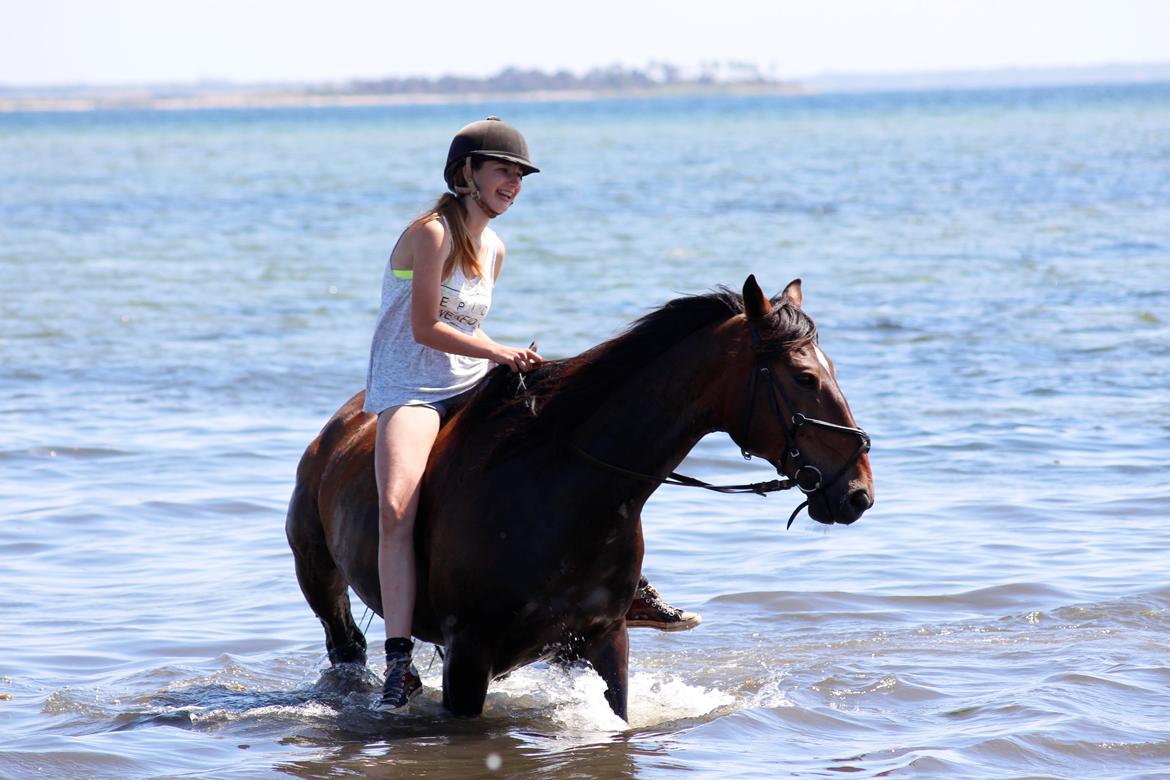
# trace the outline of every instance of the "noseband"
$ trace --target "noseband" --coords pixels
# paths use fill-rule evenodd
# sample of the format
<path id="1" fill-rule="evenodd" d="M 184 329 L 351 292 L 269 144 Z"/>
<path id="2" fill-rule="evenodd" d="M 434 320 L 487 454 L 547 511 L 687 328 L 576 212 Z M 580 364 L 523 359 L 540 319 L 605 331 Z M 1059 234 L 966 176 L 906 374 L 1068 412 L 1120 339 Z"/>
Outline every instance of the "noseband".
<path id="1" fill-rule="evenodd" d="M 808 497 L 824 491 L 838 481 L 871 447 L 870 436 L 862 428 L 845 426 L 810 417 L 795 411 L 795 407 L 784 393 L 783 389 L 764 362 L 757 329 L 752 328 L 752 345 L 757 357 L 752 373 L 742 430 L 741 441 L 746 441 L 751 429 L 758 383 L 761 378 L 769 390 L 769 400 L 775 417 L 780 423 L 786 439 L 785 455 L 777 461 L 769 460 L 776 469 L 778 474 L 783 474 L 783 457 L 788 457 L 794 468 L 794 476 L 790 482 Z M 850 458 L 827 480 L 819 468 L 806 462 L 798 446 L 797 435 L 804 426 L 813 426 L 828 430 L 851 434 L 858 437 L 859 445 Z M 800 511 L 808 505 L 808 498 L 792 512 L 786 526 L 789 528 Z M 741 445 L 741 453 L 745 460 L 750 460 L 753 454 Z M 784 407 L 792 411 L 789 424 L 785 422 L 787 418 L 781 406 L 781 400 Z"/>

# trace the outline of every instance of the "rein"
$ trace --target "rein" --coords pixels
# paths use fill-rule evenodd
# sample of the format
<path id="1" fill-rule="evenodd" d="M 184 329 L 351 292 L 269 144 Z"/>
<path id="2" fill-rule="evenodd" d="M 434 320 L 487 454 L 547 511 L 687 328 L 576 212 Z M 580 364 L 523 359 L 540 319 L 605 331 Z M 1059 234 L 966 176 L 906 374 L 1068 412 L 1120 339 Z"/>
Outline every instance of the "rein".
<path id="1" fill-rule="evenodd" d="M 765 497 L 768 493 L 786 490 L 796 486 L 795 481 L 786 478 L 761 482 L 732 485 L 714 485 L 677 472 L 672 472 L 665 477 L 658 477 L 624 468 L 595 457 L 570 440 L 569 446 L 576 454 L 593 464 L 623 476 L 650 482 L 686 487 L 694 487 L 729 494 L 753 493 Z M 524 403 L 532 414 L 536 414 L 535 399 L 529 393 L 523 373 L 518 373 L 516 395 L 523 393 L 527 396 Z M 743 451 L 746 459 L 750 459 L 751 455 Z"/>
<path id="2" fill-rule="evenodd" d="M 793 479 L 785 478 L 763 482 L 733 485 L 713 485 L 698 479 L 673 471 L 665 477 L 659 477 L 627 469 L 597 458 L 572 441 L 567 442 L 575 453 L 594 465 L 627 477 L 660 484 L 699 488 L 727 494 L 753 493 L 765 497 L 768 493 L 786 490 L 796 486 L 807 498 L 792 512 L 785 527 L 789 529 L 799 513 L 808 506 L 809 498 L 835 484 L 871 446 L 870 437 L 863 429 L 841 425 L 810 417 L 796 410 L 760 356 L 757 360 L 750 382 L 743 426 L 744 439 L 750 431 L 757 391 L 757 381 L 761 376 L 769 389 L 769 397 L 774 415 L 782 423 L 786 442 L 786 454 L 795 468 Z M 805 425 L 854 435 L 859 438 L 859 445 L 850 458 L 827 480 L 817 467 L 805 461 L 797 445 L 797 434 Z M 761 356 L 758 330 L 753 325 L 751 333 L 753 349 Z M 792 412 L 790 424 L 784 425 L 785 417 L 780 402 Z M 752 459 L 752 453 L 741 446 L 741 453 L 746 461 Z M 527 391 L 522 374 L 516 392 Z M 783 474 L 782 463 L 771 462 L 779 474 Z M 534 399 L 527 400 L 531 410 L 535 414 Z"/>
<path id="3" fill-rule="evenodd" d="M 695 487 L 722 493 L 733 494 L 753 493 L 765 497 L 767 493 L 785 490 L 797 486 L 795 482 L 787 478 L 762 482 L 733 485 L 713 485 L 693 477 L 676 472 L 672 472 L 665 477 L 657 477 L 621 467 L 595 457 L 574 443 L 569 441 L 569 446 L 577 454 L 593 464 L 624 476 L 655 483 L 687 487 Z"/>

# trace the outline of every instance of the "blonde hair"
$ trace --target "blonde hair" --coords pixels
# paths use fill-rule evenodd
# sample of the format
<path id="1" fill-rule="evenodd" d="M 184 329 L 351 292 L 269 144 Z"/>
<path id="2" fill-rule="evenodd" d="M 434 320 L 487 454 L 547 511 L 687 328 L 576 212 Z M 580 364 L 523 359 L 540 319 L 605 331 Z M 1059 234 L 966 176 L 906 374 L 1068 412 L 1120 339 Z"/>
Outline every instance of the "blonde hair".
<path id="1" fill-rule="evenodd" d="M 444 192 L 430 209 L 412 222 L 411 227 L 425 224 L 441 217 L 444 219 L 451 239 L 451 249 L 443 265 L 441 279 L 446 280 L 451 276 L 457 262 L 466 279 L 473 279 L 484 273 L 479 261 L 478 253 L 467 228 L 465 209 L 459 197 L 449 192 Z M 462 169 L 455 173 L 456 184 L 461 183 Z M 473 167 L 478 168 L 483 161 L 473 161 Z"/>

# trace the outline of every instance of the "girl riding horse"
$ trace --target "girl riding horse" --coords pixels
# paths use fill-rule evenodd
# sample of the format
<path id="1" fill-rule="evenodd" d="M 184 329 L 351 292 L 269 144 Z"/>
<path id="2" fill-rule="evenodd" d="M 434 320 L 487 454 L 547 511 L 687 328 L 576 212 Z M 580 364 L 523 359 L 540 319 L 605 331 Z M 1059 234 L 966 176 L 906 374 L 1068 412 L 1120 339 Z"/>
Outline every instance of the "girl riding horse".
<path id="1" fill-rule="evenodd" d="M 379 512 L 378 574 L 386 637 L 386 668 L 381 705 L 388 709 L 400 708 L 421 690 L 421 682 L 412 662 L 411 620 L 416 597 L 415 524 L 423 472 L 443 421 L 487 373 L 491 363 L 506 365 L 514 372 L 529 372 L 543 363 L 534 345 L 525 348 L 503 345 L 489 338 L 482 328 L 505 257 L 505 246 L 488 223 L 508 210 L 520 194 L 523 178 L 540 170 L 530 161 L 527 143 L 519 131 L 494 116 L 462 127 L 450 144 L 444 175 L 448 189 L 429 210 L 409 224 L 390 253 L 383 281 L 381 306 L 371 346 L 364 411 L 377 416 L 374 462 Z M 699 625 L 699 615 L 670 607 L 644 579 L 627 617 L 628 625 L 681 631 Z"/>

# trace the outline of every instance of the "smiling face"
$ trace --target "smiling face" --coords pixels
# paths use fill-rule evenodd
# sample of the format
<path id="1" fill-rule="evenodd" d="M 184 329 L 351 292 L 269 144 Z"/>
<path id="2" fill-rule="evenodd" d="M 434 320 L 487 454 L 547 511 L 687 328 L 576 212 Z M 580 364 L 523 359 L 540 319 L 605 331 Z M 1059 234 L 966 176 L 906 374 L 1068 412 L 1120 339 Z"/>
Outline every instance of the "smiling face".
<path id="1" fill-rule="evenodd" d="M 488 206 L 498 213 L 502 213 L 512 205 L 521 191 L 521 182 L 524 171 L 518 164 L 502 160 L 487 158 L 482 161 L 478 168 L 474 168 L 473 175 L 481 197 Z"/>

